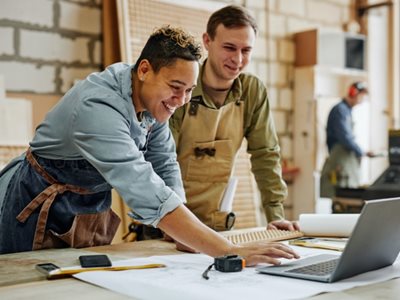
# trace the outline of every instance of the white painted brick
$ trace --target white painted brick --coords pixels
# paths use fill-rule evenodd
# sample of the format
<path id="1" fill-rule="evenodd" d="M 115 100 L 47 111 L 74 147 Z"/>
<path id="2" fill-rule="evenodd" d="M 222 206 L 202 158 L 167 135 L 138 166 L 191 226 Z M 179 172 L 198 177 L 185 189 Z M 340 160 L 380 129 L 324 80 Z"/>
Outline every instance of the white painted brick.
<path id="1" fill-rule="evenodd" d="M 22 22 L 49 27 L 53 25 L 53 0 L 36 0 L 32 1 L 22 0 L 1 0 L 0 19 L 5 19 Z"/>
<path id="2" fill-rule="evenodd" d="M 90 74 L 94 72 L 98 72 L 99 70 L 91 68 L 63 68 L 62 67 L 60 76 L 62 80 L 62 84 L 61 91 L 64 93 L 68 91 L 73 85 L 75 80 L 79 80 L 84 79 Z"/>
<path id="3" fill-rule="evenodd" d="M 350 6 L 352 4 L 353 0 L 329 0 L 329 2 L 334 3 L 336 3 L 340 5 L 346 6 Z"/>
<path id="4" fill-rule="evenodd" d="M 276 40 L 272 39 L 269 39 L 268 41 L 267 56 L 269 60 L 273 61 L 277 60 L 277 48 L 278 48 Z"/>
<path id="5" fill-rule="evenodd" d="M 0 27 L 0 55 L 4 54 L 11 55 L 14 53 L 13 42 L 13 34 L 14 32 L 12 28 L 6 28 L 2 27 L 1 29 Z"/>
<path id="6" fill-rule="evenodd" d="M 94 63 L 97 64 L 101 64 L 102 62 L 102 43 L 100 41 L 96 41 L 94 45 Z"/>
<path id="7" fill-rule="evenodd" d="M 321 21 L 327 23 L 335 23 L 340 24 L 341 20 L 341 7 L 337 5 L 326 2 L 323 2 L 319 0 L 318 1 L 314 0 L 309 0 L 307 4 L 307 16 L 311 19 Z"/>
<path id="8" fill-rule="evenodd" d="M 287 72 L 286 67 L 285 65 L 273 62 L 270 65 L 271 70 L 270 71 L 271 78 L 270 79 L 270 83 L 273 85 L 285 85 L 287 82 Z"/>
<path id="9" fill-rule="evenodd" d="M 276 10 L 276 5 L 277 7 L 276 2 L 278 1 L 274 0 L 264 0 L 267 1 L 267 9 L 272 10 L 272 11 Z"/>
<path id="10" fill-rule="evenodd" d="M 20 46 L 21 56 L 38 59 L 51 60 L 59 60 L 65 62 L 74 62 L 78 61 L 84 63 L 89 62 L 88 47 L 88 38 L 79 38 L 73 39 L 61 37 L 60 35 L 53 33 L 42 32 L 27 30 L 21 30 L 21 41 Z"/>
<path id="11" fill-rule="evenodd" d="M 341 23 L 344 24 L 349 22 L 351 18 L 350 17 L 350 8 L 348 7 L 342 7 L 341 10 Z"/>
<path id="12" fill-rule="evenodd" d="M 256 60 L 251 60 L 250 62 L 243 71 L 247 73 L 257 74 L 255 73 L 257 73 L 257 67 L 258 61 Z"/>
<path id="13" fill-rule="evenodd" d="M 255 73 L 260 79 L 264 84 L 264 85 L 268 85 L 269 80 L 268 67 L 267 63 L 262 61 L 257 63 L 257 72 Z"/>
<path id="14" fill-rule="evenodd" d="M 325 30 L 329 32 L 334 32 L 343 31 L 343 26 L 341 25 L 320 25 L 316 28 L 320 29 Z"/>
<path id="15" fill-rule="evenodd" d="M 253 57 L 258 59 L 265 60 L 267 59 L 267 50 L 266 52 L 267 41 L 265 37 L 258 37 L 255 42 L 252 54 Z"/>
<path id="16" fill-rule="evenodd" d="M 87 4 L 93 2 L 90 0 L 68 0 L 71 2 L 79 3 L 83 3 Z M 102 0 L 97 0 L 100 1 Z"/>
<path id="17" fill-rule="evenodd" d="M 97 34 L 101 34 L 101 13 L 100 9 L 81 6 L 73 3 L 64 2 L 60 2 L 60 27 L 64 29 L 74 30 L 76 31 Z"/>
<path id="18" fill-rule="evenodd" d="M 285 62 L 294 62 L 295 56 L 295 46 L 293 41 L 289 40 L 280 40 L 279 43 L 279 52 L 278 50 L 279 56 L 279 60 Z"/>
<path id="19" fill-rule="evenodd" d="M 292 140 L 287 136 L 283 136 L 279 138 L 279 143 L 281 148 L 281 152 L 282 158 L 287 159 L 289 159 L 293 157 L 293 152 Z"/>
<path id="20" fill-rule="evenodd" d="M 5 98 L 5 75 L 0 73 L 0 102 L 4 100 Z"/>
<path id="21" fill-rule="evenodd" d="M 269 87 L 267 90 L 268 98 L 270 106 L 270 109 L 274 109 L 278 107 L 278 95 L 277 88 L 273 87 Z"/>
<path id="22" fill-rule="evenodd" d="M 298 32 L 316 28 L 317 26 L 318 28 L 318 24 L 315 22 L 310 21 L 296 18 L 289 18 L 288 21 L 287 25 L 288 29 L 288 33 L 291 34 Z"/>
<path id="23" fill-rule="evenodd" d="M 259 11 L 255 14 L 258 28 L 258 36 L 262 36 L 266 34 L 268 32 L 267 17 L 266 11 L 261 11 L 263 10 Z"/>
<path id="24" fill-rule="evenodd" d="M 301 16 L 301 17 L 305 16 L 305 1 L 303 0 L 279 0 L 278 3 L 278 12 L 289 15 Z"/>
<path id="25" fill-rule="evenodd" d="M 192 9 L 199 9 L 208 11 L 211 13 L 229 4 L 234 4 L 241 5 L 242 3 L 241 1 L 237 0 L 230 1 L 200 0 L 174 0 L 173 3 L 174 5 L 186 7 Z M 170 4 L 173 2 L 170 0 L 160 0 L 156 1 L 158 2 Z"/>
<path id="26" fill-rule="evenodd" d="M 263 9 L 263 11 L 266 7 L 266 3 L 267 4 L 265 0 L 246 0 L 246 7 L 248 7 L 250 9 Z"/>
<path id="27" fill-rule="evenodd" d="M 257 70 L 262 70 L 264 77 L 265 84 L 266 86 L 270 86 L 271 84 L 270 64 L 271 63 L 265 63 L 261 64 L 261 62 L 259 66 L 257 66 Z"/>
<path id="28" fill-rule="evenodd" d="M 274 14 L 270 14 L 269 19 L 269 25 L 268 23 L 269 29 L 269 33 L 273 36 L 277 36 L 281 37 L 286 35 L 287 30 L 286 29 L 286 24 L 285 17 L 281 15 Z"/>
<path id="29" fill-rule="evenodd" d="M 55 74 L 55 66 L 44 66 L 38 67 L 34 64 L 29 63 L 13 62 L 0 62 L 0 73 L 5 74 L 5 85 L 7 91 L 26 91 L 40 93 L 51 93 L 55 92 L 55 84 L 54 80 Z"/>
<path id="30" fill-rule="evenodd" d="M 288 88 L 284 88 L 280 90 L 279 95 L 280 93 L 279 102 L 279 107 L 282 109 L 288 110 L 292 110 L 293 105 L 292 102 L 292 90 Z"/>
<path id="31" fill-rule="evenodd" d="M 278 134 L 282 134 L 286 132 L 287 131 L 286 120 L 286 113 L 281 111 L 275 111 L 277 110 L 273 111 L 273 117 L 275 125 L 276 131 Z"/>

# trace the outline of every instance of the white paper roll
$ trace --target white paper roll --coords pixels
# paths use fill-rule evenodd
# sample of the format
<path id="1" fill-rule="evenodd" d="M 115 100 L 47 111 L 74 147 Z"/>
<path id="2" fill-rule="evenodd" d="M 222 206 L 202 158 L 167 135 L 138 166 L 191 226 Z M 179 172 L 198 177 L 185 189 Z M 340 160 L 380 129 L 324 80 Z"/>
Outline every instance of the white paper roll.
<path id="1" fill-rule="evenodd" d="M 299 220 L 300 230 L 307 236 L 325 236 L 346 237 L 350 236 L 360 214 L 301 214 Z"/>

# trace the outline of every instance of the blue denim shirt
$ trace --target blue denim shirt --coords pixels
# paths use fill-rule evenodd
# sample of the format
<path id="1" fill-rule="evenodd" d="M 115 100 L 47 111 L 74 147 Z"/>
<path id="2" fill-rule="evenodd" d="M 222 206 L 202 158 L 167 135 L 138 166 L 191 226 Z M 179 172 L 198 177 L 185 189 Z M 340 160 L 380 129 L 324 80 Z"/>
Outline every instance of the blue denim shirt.
<path id="1" fill-rule="evenodd" d="M 159 123 L 146 111 L 141 121 L 137 119 L 131 96 L 132 92 L 131 76 L 132 66 L 118 62 L 100 73 L 93 73 L 84 80 L 76 84 L 58 103 L 47 115 L 43 123 L 38 126 L 34 139 L 30 144 L 33 152 L 43 158 L 60 160 L 69 160 L 86 159 L 122 197 L 129 207 L 133 210 L 132 216 L 143 223 L 156 226 L 162 217 L 186 201 L 179 166 L 176 160 L 175 145 L 167 123 Z"/>
<path id="2" fill-rule="evenodd" d="M 327 144 L 330 153 L 335 144 L 340 144 L 350 151 L 354 151 L 357 157 L 361 157 L 363 155 L 363 151 L 361 149 L 357 144 L 353 133 L 352 114 L 352 110 L 345 100 L 342 100 L 341 102 L 334 106 L 330 112 L 328 117 L 327 128 Z"/>

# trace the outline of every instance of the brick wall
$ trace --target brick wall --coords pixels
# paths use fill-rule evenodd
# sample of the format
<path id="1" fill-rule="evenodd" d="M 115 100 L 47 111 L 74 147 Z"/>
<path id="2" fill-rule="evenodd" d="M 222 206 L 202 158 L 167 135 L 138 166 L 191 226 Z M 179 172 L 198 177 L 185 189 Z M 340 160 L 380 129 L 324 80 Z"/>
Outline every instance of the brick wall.
<path id="1" fill-rule="evenodd" d="M 82 78 L 88 74 L 101 68 L 101 0 L 2 0 L 0 12 L 0 74 L 5 75 L 5 85 L 7 92 L 22 92 L 52 94 L 63 94 L 69 89 L 75 79 Z"/>

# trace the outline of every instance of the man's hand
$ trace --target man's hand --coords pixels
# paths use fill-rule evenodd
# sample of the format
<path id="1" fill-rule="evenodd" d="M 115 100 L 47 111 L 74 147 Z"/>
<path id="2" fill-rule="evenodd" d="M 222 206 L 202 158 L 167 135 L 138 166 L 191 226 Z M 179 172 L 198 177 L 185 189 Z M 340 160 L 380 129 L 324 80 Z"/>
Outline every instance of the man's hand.
<path id="1" fill-rule="evenodd" d="M 379 156 L 378 155 L 371 151 L 367 151 L 365 154 L 367 157 L 372 158 Z"/>
<path id="2" fill-rule="evenodd" d="M 267 229 L 272 229 L 287 230 L 291 231 L 300 230 L 300 229 L 299 225 L 297 221 L 280 220 L 276 220 L 271 222 L 267 225 Z"/>

